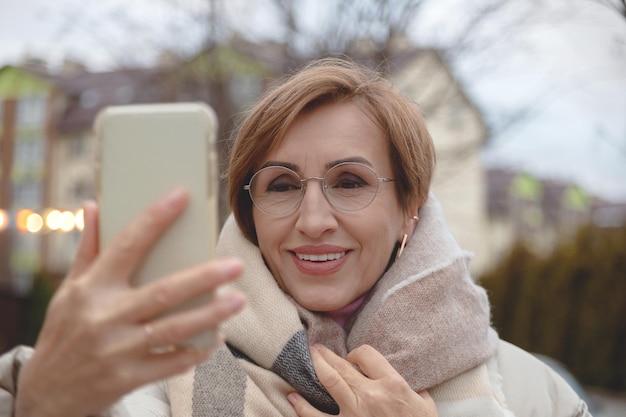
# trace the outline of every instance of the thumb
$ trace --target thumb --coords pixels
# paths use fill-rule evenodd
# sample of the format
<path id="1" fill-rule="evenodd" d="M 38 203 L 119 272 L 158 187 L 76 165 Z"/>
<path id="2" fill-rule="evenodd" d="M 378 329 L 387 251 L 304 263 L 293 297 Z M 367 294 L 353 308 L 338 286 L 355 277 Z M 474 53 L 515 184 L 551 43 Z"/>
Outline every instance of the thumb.
<path id="1" fill-rule="evenodd" d="M 97 204 L 93 201 L 86 201 L 83 206 L 84 214 L 84 228 L 80 243 L 71 269 L 68 275 L 68 279 L 75 279 L 83 274 L 91 264 L 98 254 L 98 209 Z"/>

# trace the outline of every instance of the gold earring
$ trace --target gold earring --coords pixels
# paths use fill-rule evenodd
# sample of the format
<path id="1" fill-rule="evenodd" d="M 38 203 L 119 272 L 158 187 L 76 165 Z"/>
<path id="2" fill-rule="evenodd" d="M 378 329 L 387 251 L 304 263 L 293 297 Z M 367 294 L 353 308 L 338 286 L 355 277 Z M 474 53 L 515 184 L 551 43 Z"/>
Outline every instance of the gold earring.
<path id="1" fill-rule="evenodd" d="M 398 259 L 401 255 L 406 245 L 408 234 L 404 233 L 403 238 L 397 253 L 396 255 L 396 259 Z"/>
<path id="2" fill-rule="evenodd" d="M 419 218 L 416 214 L 414 217 L 413 215 L 413 219 L 416 223 L 417 222 L 419 221 Z"/>

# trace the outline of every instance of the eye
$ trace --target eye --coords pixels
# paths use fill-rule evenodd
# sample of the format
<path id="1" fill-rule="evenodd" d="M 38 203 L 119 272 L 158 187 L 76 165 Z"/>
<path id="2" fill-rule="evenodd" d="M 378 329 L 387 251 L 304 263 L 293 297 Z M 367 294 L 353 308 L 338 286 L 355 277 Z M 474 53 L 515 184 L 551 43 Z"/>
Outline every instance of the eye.
<path id="1" fill-rule="evenodd" d="M 366 181 L 359 176 L 348 172 L 344 172 L 334 178 L 330 185 L 330 186 L 334 188 L 351 189 L 360 188 L 368 185 L 367 181 Z"/>
<path id="2" fill-rule="evenodd" d="M 276 178 L 271 181 L 266 188 L 266 192 L 271 192 L 282 193 L 291 191 L 300 190 L 301 186 L 299 179 L 298 179 L 291 175 L 283 174 Z"/>

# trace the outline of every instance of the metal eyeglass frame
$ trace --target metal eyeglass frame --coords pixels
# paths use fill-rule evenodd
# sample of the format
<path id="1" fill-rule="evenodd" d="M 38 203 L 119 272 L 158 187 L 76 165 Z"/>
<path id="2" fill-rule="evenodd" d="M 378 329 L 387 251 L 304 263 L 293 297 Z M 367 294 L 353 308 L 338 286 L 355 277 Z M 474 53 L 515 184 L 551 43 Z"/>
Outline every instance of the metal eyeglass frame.
<path id="1" fill-rule="evenodd" d="M 387 183 L 396 181 L 395 179 L 379 177 L 372 168 L 365 164 L 357 162 L 343 162 L 329 168 L 323 177 L 313 176 L 303 178 L 295 171 L 287 167 L 279 165 L 268 166 L 260 169 L 253 174 L 248 184 L 243 186 L 243 190 L 248 191 L 251 201 L 260 211 L 271 216 L 277 217 L 281 217 L 289 215 L 296 211 L 302 203 L 307 186 L 307 182 L 312 179 L 319 180 L 322 191 L 325 198 L 330 205 L 337 210 L 349 212 L 362 210 L 369 206 L 374 200 L 378 193 L 378 183 Z M 331 200 L 327 193 L 328 185 L 326 182 L 326 177 L 328 173 L 337 168 L 346 165 L 350 166 L 355 165 L 362 167 L 373 173 L 376 178 L 377 183 L 376 190 L 372 199 L 365 205 L 356 209 L 347 209 L 336 206 Z M 268 212 L 258 205 L 252 195 L 251 185 L 257 175 L 265 170 L 276 168 L 283 169 L 292 173 L 298 178 L 301 184 L 299 198 L 297 202 L 289 209 L 283 213 L 277 214 Z"/>

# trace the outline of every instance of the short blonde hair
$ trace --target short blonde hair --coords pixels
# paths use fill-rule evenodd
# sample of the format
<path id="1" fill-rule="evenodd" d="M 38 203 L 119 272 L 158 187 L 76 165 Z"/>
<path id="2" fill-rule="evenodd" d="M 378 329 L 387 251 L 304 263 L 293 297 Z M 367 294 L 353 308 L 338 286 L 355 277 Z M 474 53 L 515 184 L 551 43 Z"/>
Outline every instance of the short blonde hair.
<path id="1" fill-rule="evenodd" d="M 257 240 L 252 213 L 252 202 L 248 193 L 243 188 L 265 160 L 266 156 L 282 144 L 287 132 L 299 115 L 304 112 L 328 103 L 351 102 L 370 114 L 389 140 L 389 146 L 396 189 L 402 208 L 408 213 L 414 213 L 427 200 L 435 163 L 435 152 L 433 142 L 419 108 L 379 73 L 346 59 L 326 58 L 312 62 L 267 93 L 250 111 L 236 133 L 232 145 L 228 170 L 228 199 L 238 225 L 246 237 L 256 244 Z"/>

